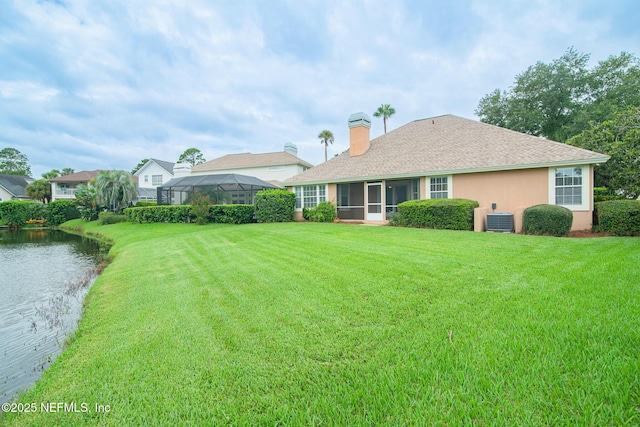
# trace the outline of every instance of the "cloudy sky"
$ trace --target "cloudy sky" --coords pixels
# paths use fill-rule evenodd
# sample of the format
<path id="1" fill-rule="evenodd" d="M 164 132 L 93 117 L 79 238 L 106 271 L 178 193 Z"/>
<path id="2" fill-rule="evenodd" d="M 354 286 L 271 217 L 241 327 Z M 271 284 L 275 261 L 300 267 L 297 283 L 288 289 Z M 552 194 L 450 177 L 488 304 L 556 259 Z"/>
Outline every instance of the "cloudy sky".
<path id="1" fill-rule="evenodd" d="M 347 117 L 362 110 L 370 115 L 383 103 L 391 104 L 397 112 L 388 123 L 390 130 L 415 119 L 451 114 L 474 119 L 479 99 L 494 89 L 511 87 L 515 76 L 538 61 L 551 62 L 571 47 L 591 55 L 591 65 L 626 50 L 640 57 L 640 9 L 636 0 L 421 0 L 322 1 L 112 0 L 0 0 L 0 148 L 15 147 L 28 157 L 34 177 L 54 168 L 131 170 L 143 157 L 175 161 L 186 148 L 195 147 L 209 160 L 229 153 L 281 151 L 286 141 L 297 144 L 300 157 L 314 164 L 323 162 L 324 150 L 316 135 L 323 129 L 332 130 L 337 140 L 329 149 L 330 156 L 348 149 Z M 373 119 L 372 138 L 383 132 L 381 119 Z"/>

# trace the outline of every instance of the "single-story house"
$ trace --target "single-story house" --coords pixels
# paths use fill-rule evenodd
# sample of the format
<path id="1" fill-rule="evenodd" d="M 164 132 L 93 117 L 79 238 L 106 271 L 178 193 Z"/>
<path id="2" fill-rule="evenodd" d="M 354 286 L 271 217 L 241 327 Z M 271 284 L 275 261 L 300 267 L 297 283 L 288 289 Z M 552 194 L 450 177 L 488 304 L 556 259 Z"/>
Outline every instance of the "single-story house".
<path id="1" fill-rule="evenodd" d="M 68 199 L 75 199 L 75 192 L 80 185 L 86 185 L 102 171 L 96 170 L 94 171 L 82 171 L 71 174 L 58 177 L 48 180 L 51 184 L 51 192 L 52 196 L 51 200 Z"/>
<path id="2" fill-rule="evenodd" d="M 0 174 L 0 202 L 18 199 L 27 199 L 29 198 L 26 193 L 26 188 L 30 183 L 34 181 L 33 178 L 26 176 L 6 174 Z"/>
<path id="3" fill-rule="evenodd" d="M 610 159 L 606 155 L 464 118 L 448 115 L 413 121 L 370 141 L 370 119 L 364 112 L 349 116 L 350 150 L 328 161 L 284 181 L 283 185 L 297 195 L 297 217 L 301 218 L 302 207 L 314 207 L 321 201 L 328 200 L 336 203 L 340 219 L 385 224 L 401 202 L 414 199 L 445 198 L 464 198 L 478 201 L 480 206 L 475 213 L 475 230 L 486 230 L 486 214 L 497 212 L 513 214 L 514 230 L 521 233 L 524 208 L 539 204 L 564 205 L 574 213 L 573 229 L 578 230 L 591 228 L 593 207 L 593 167 Z"/>
<path id="4" fill-rule="evenodd" d="M 237 174 L 251 176 L 255 177 L 259 179 L 279 186 L 281 182 L 312 167 L 313 165 L 297 157 L 297 147 L 292 143 L 285 143 L 283 151 L 257 154 L 249 153 L 230 154 L 192 167 L 189 175 L 231 174 Z"/>

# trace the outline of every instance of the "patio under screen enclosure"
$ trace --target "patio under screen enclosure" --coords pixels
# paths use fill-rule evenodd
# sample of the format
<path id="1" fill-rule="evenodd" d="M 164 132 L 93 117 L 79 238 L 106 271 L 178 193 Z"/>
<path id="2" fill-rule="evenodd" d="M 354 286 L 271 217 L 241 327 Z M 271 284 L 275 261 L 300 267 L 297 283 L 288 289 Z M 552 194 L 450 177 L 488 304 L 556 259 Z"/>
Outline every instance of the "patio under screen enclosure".
<path id="1" fill-rule="evenodd" d="M 256 193 L 265 189 L 274 189 L 280 187 L 254 177 L 237 174 L 219 174 L 215 175 L 200 175 L 175 178 L 157 188 L 157 205 L 172 205 L 189 204 L 195 191 L 210 198 L 211 204 L 252 204 Z"/>

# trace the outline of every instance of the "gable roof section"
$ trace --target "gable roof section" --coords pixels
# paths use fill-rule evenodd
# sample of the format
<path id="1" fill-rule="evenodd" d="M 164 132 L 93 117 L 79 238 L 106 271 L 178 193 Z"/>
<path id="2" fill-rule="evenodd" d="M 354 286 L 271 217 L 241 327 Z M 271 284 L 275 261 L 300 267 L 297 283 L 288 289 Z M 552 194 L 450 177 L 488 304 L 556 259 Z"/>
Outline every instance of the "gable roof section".
<path id="1" fill-rule="evenodd" d="M 273 166 L 288 165 L 301 165 L 311 168 L 313 165 L 287 152 L 283 151 L 279 152 L 256 154 L 248 153 L 232 154 L 226 155 L 216 159 L 197 165 L 192 168 L 192 172 L 203 171 L 208 171 L 223 170 L 245 168 Z"/>
<path id="2" fill-rule="evenodd" d="M 18 175 L 4 174 L 0 174 L 0 185 L 8 192 L 14 196 L 12 197 L 21 198 L 26 197 L 26 193 L 25 189 L 29 182 L 29 177 Z"/>
<path id="3" fill-rule="evenodd" d="M 88 182 L 96 176 L 102 171 L 96 170 L 94 171 L 82 171 L 67 175 L 54 178 L 49 180 L 51 182 L 67 183 L 76 182 L 80 183 L 84 182 Z"/>
<path id="4" fill-rule="evenodd" d="M 326 162 L 284 181 L 284 184 L 340 182 L 401 177 L 422 176 L 546 167 L 557 165 L 570 165 L 604 163 L 609 156 L 583 149 L 452 115 L 446 115 L 411 122 L 373 140 L 368 151 L 359 156 L 350 156 L 348 151 Z"/>
<path id="5" fill-rule="evenodd" d="M 133 175 L 138 176 L 139 176 L 144 169 L 152 162 L 156 163 L 158 165 L 172 175 L 173 175 L 173 169 L 176 163 L 155 159 L 151 158 Z"/>

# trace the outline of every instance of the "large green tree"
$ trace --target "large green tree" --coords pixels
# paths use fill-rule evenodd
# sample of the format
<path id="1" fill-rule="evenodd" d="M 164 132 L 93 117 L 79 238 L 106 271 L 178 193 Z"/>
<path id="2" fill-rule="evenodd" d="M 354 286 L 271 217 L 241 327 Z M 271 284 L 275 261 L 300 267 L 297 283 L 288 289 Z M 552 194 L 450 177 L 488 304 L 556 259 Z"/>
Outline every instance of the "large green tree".
<path id="1" fill-rule="evenodd" d="M 40 179 L 32 182 L 26 186 L 25 191 L 27 195 L 30 199 L 35 200 L 41 201 L 44 203 L 49 203 L 51 200 L 51 184 L 45 179 Z"/>
<path id="2" fill-rule="evenodd" d="M 119 170 L 101 171 L 95 178 L 96 201 L 101 205 L 120 212 L 130 202 L 137 197 L 137 186 L 131 174 L 127 172 Z"/>
<path id="3" fill-rule="evenodd" d="M 597 166 L 595 170 L 595 186 L 606 187 L 613 194 L 620 194 L 633 199 L 640 197 L 640 107 L 629 107 L 624 110 L 618 111 L 613 118 L 582 132 L 568 140 L 568 144 L 606 154 L 611 156 L 610 160 L 603 164 Z"/>
<path id="4" fill-rule="evenodd" d="M 593 69 L 588 68 L 589 55 L 580 53 L 570 47 L 560 58 L 548 63 L 538 62 L 516 76 L 514 85 L 508 90 L 497 89 L 484 96 L 480 101 L 476 111 L 482 122 L 493 124 L 513 130 L 562 142 L 590 127 L 591 122 L 599 123 L 612 119 L 617 110 L 633 105 L 640 105 L 640 63 L 634 55 L 624 52 L 600 62 Z"/>
<path id="5" fill-rule="evenodd" d="M 0 174 L 6 174 L 27 176 L 31 176 L 31 170 L 28 164 L 28 157 L 15 148 L 8 147 L 0 150 Z"/>
<path id="6" fill-rule="evenodd" d="M 178 163 L 188 163 L 194 166 L 205 162 L 206 161 L 203 155 L 199 149 L 193 148 L 189 148 L 181 154 L 177 162 Z"/>
<path id="7" fill-rule="evenodd" d="M 324 144 L 325 158 L 325 163 L 327 160 L 327 152 L 328 146 L 329 144 L 333 144 L 334 140 L 334 136 L 332 132 L 328 130 L 324 130 L 319 133 L 318 138 L 320 139 L 322 144 Z"/>
<path id="8" fill-rule="evenodd" d="M 374 117 L 382 117 L 383 119 L 384 131 L 385 135 L 387 133 L 387 129 L 386 125 L 387 123 L 387 119 L 389 118 L 396 113 L 395 109 L 388 104 L 382 104 L 373 114 Z"/>
<path id="9" fill-rule="evenodd" d="M 42 176 L 45 179 L 52 179 L 61 176 L 61 172 L 60 171 L 56 169 L 52 169 L 51 171 L 43 173 Z"/>

